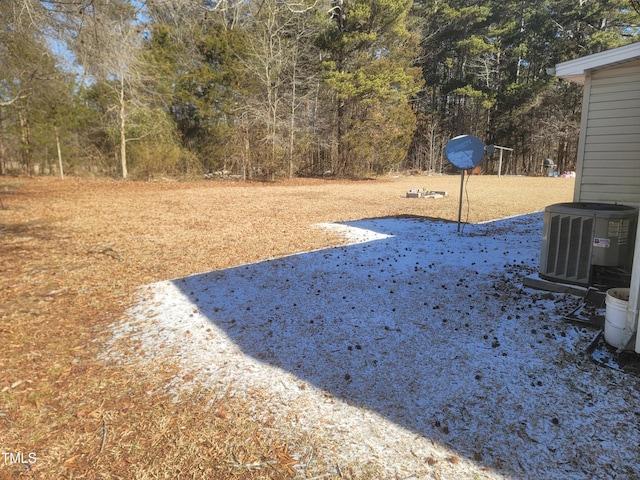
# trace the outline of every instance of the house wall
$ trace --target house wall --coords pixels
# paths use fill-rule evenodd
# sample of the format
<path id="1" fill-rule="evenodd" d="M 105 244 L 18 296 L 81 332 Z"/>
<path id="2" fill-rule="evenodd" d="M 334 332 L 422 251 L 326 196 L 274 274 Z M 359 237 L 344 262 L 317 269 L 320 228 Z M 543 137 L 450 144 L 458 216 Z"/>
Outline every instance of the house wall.
<path id="1" fill-rule="evenodd" d="M 582 202 L 596 202 L 619 203 L 640 206 L 640 60 L 586 73 L 582 119 L 578 153 L 578 165 L 574 200 Z"/>

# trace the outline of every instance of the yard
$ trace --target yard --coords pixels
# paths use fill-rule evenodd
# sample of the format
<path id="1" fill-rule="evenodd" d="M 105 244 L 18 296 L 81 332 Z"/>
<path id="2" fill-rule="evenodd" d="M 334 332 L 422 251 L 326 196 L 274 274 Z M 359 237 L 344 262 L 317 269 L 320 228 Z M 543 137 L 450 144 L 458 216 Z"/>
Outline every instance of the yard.
<path id="1" fill-rule="evenodd" d="M 639 468 L 638 379 L 593 365 L 582 353 L 593 332 L 563 324 L 559 317 L 578 300 L 574 297 L 522 289 L 521 278 L 535 271 L 541 231 L 540 213 L 480 224 L 476 223 L 539 211 L 547 205 L 573 199 L 573 179 L 477 176 L 466 183 L 462 218 L 470 222 L 459 235 L 452 220 L 457 220 L 460 176 L 414 176 L 361 181 L 303 180 L 270 184 L 147 182 L 38 178 L 0 178 L 0 272 L 0 448 L 7 453 L 0 462 L 0 478 L 288 478 L 590 478 L 631 478 Z M 449 191 L 445 198 L 405 198 L 406 191 L 418 188 Z"/>

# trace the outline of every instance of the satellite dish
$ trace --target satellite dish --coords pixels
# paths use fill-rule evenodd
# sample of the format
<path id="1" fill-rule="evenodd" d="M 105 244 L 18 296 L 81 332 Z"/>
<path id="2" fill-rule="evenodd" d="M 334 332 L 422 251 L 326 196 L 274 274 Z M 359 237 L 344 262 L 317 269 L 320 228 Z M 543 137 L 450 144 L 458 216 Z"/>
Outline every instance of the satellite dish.
<path id="1" fill-rule="evenodd" d="M 485 154 L 485 146 L 483 142 L 475 136 L 469 135 L 461 135 L 450 140 L 445 147 L 445 153 L 448 159 L 453 165 L 462 170 L 461 178 L 460 197 L 458 217 L 458 232 L 460 232 L 464 178 L 465 170 L 471 170 L 480 164 Z"/>
<path id="2" fill-rule="evenodd" d="M 449 161 L 458 168 L 464 170 L 469 170 L 479 165 L 483 158 L 485 153 L 485 146 L 483 142 L 475 136 L 469 135 L 461 135 L 450 140 L 445 147 L 445 153 Z"/>

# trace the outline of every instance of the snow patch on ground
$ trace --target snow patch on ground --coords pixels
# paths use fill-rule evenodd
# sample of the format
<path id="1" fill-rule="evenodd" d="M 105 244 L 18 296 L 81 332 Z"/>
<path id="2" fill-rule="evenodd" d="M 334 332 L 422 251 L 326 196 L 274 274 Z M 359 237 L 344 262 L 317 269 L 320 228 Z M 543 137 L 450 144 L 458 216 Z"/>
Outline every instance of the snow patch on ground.
<path id="1" fill-rule="evenodd" d="M 377 464 L 389 478 L 430 478 L 438 473 L 445 478 L 517 478 L 610 479 L 633 478 L 640 469 L 640 392 L 638 379 L 593 364 L 583 352 L 596 332 L 560 320 L 576 303 L 576 297 L 524 289 L 521 279 L 537 270 L 543 216 L 538 213 L 482 224 L 466 225 L 460 235 L 454 223 L 415 218 L 388 218 L 319 225 L 344 235 L 347 245 L 142 286 L 139 301 L 114 329 L 110 358 L 121 363 L 173 361 L 194 379 L 190 384 L 226 389 L 253 402 L 255 418 L 280 417 L 297 432 L 309 432 L 321 438 L 326 464 Z M 137 358 L 114 347 L 120 337 L 139 342 L 145 354 Z M 189 388 L 179 377 L 171 388 Z"/>
<path id="2" fill-rule="evenodd" d="M 355 244 L 369 242 L 367 241 L 379 240 L 391 237 L 393 235 L 382 234 L 369 229 L 355 227 L 343 224 L 329 223 L 318 223 L 316 226 L 336 233 L 343 236 L 349 244 Z"/>

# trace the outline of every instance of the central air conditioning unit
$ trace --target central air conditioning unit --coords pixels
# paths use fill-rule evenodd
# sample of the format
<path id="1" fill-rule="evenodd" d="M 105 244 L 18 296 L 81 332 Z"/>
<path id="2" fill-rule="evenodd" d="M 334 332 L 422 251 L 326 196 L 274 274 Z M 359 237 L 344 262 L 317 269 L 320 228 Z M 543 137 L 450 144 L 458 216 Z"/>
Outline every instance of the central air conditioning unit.
<path id="1" fill-rule="evenodd" d="M 589 286 L 599 282 L 601 273 L 617 271 L 623 279 L 620 286 L 627 286 L 632 266 L 636 231 L 638 219 L 638 208 L 624 205 L 600 203 L 583 203 L 577 202 L 556 204 L 546 207 L 544 214 L 543 233 L 539 272 L 541 278 L 557 282 Z"/>

